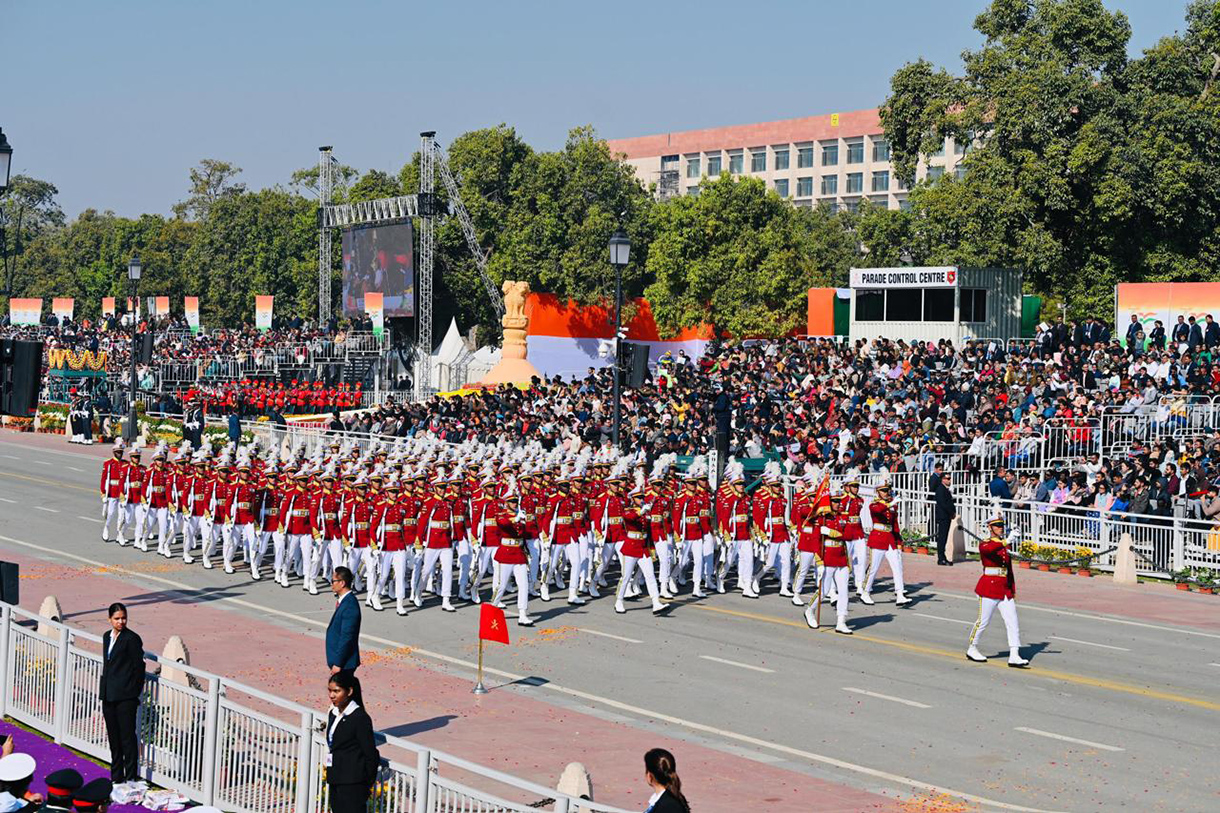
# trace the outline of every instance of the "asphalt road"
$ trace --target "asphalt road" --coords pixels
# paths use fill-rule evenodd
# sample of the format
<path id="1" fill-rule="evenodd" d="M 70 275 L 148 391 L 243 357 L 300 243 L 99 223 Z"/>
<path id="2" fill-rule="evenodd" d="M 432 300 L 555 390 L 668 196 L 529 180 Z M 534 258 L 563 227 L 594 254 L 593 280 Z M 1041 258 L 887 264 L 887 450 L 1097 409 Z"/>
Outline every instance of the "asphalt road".
<path id="1" fill-rule="evenodd" d="M 502 675 L 535 677 L 537 698 L 646 727 L 664 723 L 668 732 L 766 763 L 867 789 L 945 791 L 964 797 L 983 809 L 1086 810 L 1214 810 L 1220 807 L 1220 781 L 1214 767 L 1220 707 L 1220 634 L 1162 624 L 1142 625 L 1030 605 L 1021 611 L 1024 653 L 1034 661 L 1030 670 L 1006 669 L 1003 627 L 997 613 L 981 648 L 995 659 L 985 666 L 968 663 L 962 650 L 978 604 L 972 595 L 934 590 L 927 582 L 908 587 L 915 603 L 898 610 L 883 579 L 874 608 L 851 603 L 852 637 L 807 629 L 797 608 L 773 592 L 754 602 L 731 593 L 699 601 L 679 600 L 665 618 L 652 617 L 645 597 L 629 603 L 627 615 L 614 614 L 612 597 L 571 609 L 561 600 L 530 604 L 540 626 L 567 630 L 561 645 L 513 647 L 498 659 Z M 97 461 L 74 454 L 40 451 L 0 439 L 0 546 L 54 560 L 73 557 L 122 566 L 155 559 L 153 554 L 100 543 Z M 447 670 L 467 670 L 474 608 L 446 615 L 431 601 L 406 617 L 365 612 L 363 630 L 372 646 L 405 645 Z M 328 608 L 330 599 L 251 580 L 243 570 L 233 576 L 195 565 L 171 575 L 203 600 L 244 600 L 228 608 L 294 626 L 293 616 Z M 514 628 L 517 639 L 540 634 Z"/>

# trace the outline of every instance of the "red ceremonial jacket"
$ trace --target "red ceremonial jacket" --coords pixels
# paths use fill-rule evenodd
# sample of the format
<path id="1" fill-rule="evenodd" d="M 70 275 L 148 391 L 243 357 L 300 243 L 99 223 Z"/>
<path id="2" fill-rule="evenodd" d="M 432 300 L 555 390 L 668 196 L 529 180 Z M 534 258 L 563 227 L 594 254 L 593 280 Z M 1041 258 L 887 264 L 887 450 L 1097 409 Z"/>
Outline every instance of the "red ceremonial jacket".
<path id="1" fill-rule="evenodd" d="M 1015 583 L 1010 554 L 1004 539 L 993 537 L 979 544 L 979 552 L 983 573 L 976 586 L 975 591 L 980 597 L 998 600 L 1015 598 Z"/>
<path id="2" fill-rule="evenodd" d="M 898 513 L 893 503 L 875 500 L 870 505 L 870 510 L 873 526 L 869 533 L 867 546 L 871 549 L 887 550 L 897 547 L 900 536 L 900 530 L 898 524 Z"/>

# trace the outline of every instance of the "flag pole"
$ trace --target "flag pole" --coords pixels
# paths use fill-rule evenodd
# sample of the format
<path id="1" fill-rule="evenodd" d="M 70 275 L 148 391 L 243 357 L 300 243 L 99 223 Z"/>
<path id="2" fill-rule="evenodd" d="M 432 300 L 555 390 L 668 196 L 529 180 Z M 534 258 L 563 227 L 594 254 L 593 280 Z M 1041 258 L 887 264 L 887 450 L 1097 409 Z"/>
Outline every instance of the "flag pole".
<path id="1" fill-rule="evenodd" d="M 483 695 L 489 693 L 485 687 L 483 681 L 483 658 L 484 640 L 480 637 L 479 641 L 478 660 L 478 674 L 476 686 L 472 689 L 472 693 L 478 695 Z"/>

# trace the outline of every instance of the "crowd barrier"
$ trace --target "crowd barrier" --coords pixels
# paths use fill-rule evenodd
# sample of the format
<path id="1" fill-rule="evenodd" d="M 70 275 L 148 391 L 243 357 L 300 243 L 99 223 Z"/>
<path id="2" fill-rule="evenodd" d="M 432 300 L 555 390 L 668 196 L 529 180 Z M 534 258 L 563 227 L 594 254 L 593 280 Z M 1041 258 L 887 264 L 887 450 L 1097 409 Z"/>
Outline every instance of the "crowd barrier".
<path id="1" fill-rule="evenodd" d="M 323 766 L 326 753 L 325 714 L 218 675 L 145 652 L 147 681 L 138 722 L 142 751 L 139 774 L 149 782 L 178 791 L 196 802 L 213 805 L 232 813 L 323 813 L 329 809 Z M 110 760 L 98 689 L 102 669 L 101 638 L 13 606 L 0 605 L 0 672 L 3 682 L 0 712 L 93 758 Z M 562 813 L 627 813 L 617 808 L 580 799 L 391 735 L 377 735 L 383 762 L 368 813 L 523 813 L 540 810 Z"/>

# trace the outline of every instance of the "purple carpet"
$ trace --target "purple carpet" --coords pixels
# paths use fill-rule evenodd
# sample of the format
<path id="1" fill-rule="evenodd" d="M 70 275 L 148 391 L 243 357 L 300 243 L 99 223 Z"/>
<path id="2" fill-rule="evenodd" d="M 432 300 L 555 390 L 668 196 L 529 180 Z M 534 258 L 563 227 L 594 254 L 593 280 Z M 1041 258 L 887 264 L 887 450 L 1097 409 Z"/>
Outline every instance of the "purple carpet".
<path id="1" fill-rule="evenodd" d="M 15 737 L 14 751 L 28 754 L 33 757 L 37 765 L 31 790 L 46 795 L 45 776 L 59 769 L 72 768 L 78 771 L 86 782 L 99 777 L 109 778 L 109 768 L 98 765 L 91 761 L 75 754 L 65 747 L 56 745 L 53 741 L 9 723 L 0 721 L 0 733 Z M 113 813 L 147 813 L 147 809 L 141 806 L 123 805 L 113 805 L 108 809 Z"/>

